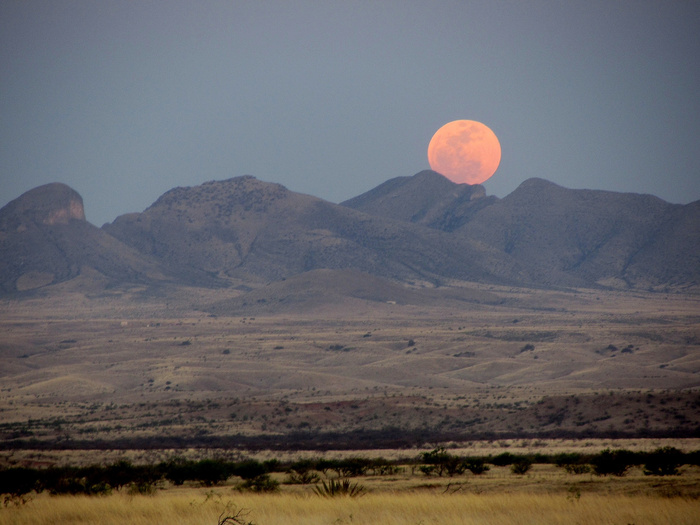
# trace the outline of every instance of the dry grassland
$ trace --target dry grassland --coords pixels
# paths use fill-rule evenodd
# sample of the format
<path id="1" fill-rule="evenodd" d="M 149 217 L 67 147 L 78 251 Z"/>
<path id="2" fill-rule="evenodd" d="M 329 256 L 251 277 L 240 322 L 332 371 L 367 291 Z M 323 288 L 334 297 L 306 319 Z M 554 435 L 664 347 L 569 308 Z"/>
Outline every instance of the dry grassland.
<path id="1" fill-rule="evenodd" d="M 260 525 L 407 524 L 478 524 L 501 525 L 524 524 L 593 525 L 602 524 L 673 525 L 697 524 L 700 507 L 698 483 L 700 475 L 697 468 L 687 468 L 683 475 L 672 480 L 651 479 L 636 471 L 624 478 L 599 478 L 588 475 L 571 476 L 552 466 L 538 465 L 531 474 L 517 478 L 501 467 L 479 477 L 441 478 L 423 478 L 405 473 L 389 478 L 355 478 L 369 490 L 363 497 L 323 498 L 313 494 L 308 486 L 284 486 L 278 494 L 243 494 L 228 486 L 214 489 L 174 488 L 159 491 L 155 496 L 132 496 L 122 493 L 101 497 L 53 497 L 41 494 L 23 506 L 0 509 L 0 525 L 47 525 L 56 523 L 82 525 L 155 525 L 215 524 L 222 513 L 231 515 L 240 510 L 245 510 L 246 521 Z"/>

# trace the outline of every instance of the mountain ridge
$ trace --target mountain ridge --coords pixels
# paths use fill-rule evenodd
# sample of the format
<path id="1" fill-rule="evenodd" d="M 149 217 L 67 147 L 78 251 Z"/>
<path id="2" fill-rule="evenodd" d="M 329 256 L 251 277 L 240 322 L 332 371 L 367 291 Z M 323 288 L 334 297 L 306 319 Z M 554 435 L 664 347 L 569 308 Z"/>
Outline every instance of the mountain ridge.
<path id="1" fill-rule="evenodd" d="M 426 170 L 409 177 L 397 177 L 339 205 L 247 176 L 170 189 L 142 212 L 126 214 L 98 229 L 85 220 L 80 194 L 59 182 L 31 190 L 0 209 L 0 291 L 7 293 L 41 288 L 77 277 L 83 267 L 94 269 L 114 285 L 129 282 L 218 287 L 249 285 L 253 288 L 317 270 L 354 271 L 405 285 L 435 287 L 459 281 L 554 288 L 587 287 L 696 290 L 700 279 L 700 201 L 686 205 L 670 204 L 654 196 L 593 190 L 571 190 L 539 178 L 528 179 L 502 200 L 486 194 L 482 185 L 455 184 L 434 171 Z"/>

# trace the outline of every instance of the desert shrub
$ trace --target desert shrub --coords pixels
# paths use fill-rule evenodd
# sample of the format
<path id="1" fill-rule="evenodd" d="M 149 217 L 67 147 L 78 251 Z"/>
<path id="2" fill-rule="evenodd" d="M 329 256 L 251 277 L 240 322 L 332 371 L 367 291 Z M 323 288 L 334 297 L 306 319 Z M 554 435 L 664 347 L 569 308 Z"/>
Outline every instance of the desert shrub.
<path id="1" fill-rule="evenodd" d="M 579 464 L 584 462 L 584 458 L 581 454 L 577 453 L 561 453 L 553 456 L 552 460 L 554 464 L 560 467 L 564 467 L 564 465 Z"/>
<path id="2" fill-rule="evenodd" d="M 28 501 L 29 495 L 32 491 L 37 490 L 38 486 L 39 472 L 35 469 L 16 467 L 0 470 L 0 493 L 3 497 L 3 502 L 4 506 L 25 504 Z"/>
<path id="3" fill-rule="evenodd" d="M 421 454 L 421 460 L 426 464 L 419 469 L 427 475 L 435 474 L 439 476 L 446 474 L 450 477 L 464 473 L 466 467 L 464 459 L 458 456 L 449 454 L 443 447 L 439 447 L 429 452 L 425 452 Z"/>
<path id="4" fill-rule="evenodd" d="M 106 477 L 105 469 L 95 466 L 82 468 L 69 467 L 51 468 L 43 472 L 41 478 L 38 483 L 42 490 L 47 490 L 50 494 L 55 495 L 63 494 L 72 495 L 84 494 L 85 495 L 106 495 L 110 493 L 112 489 Z"/>
<path id="5" fill-rule="evenodd" d="M 176 457 L 165 463 L 161 463 L 158 468 L 163 472 L 163 477 L 173 484 L 178 486 L 184 484 L 185 481 L 194 480 L 196 476 L 195 471 L 194 462 L 186 460 L 182 458 Z"/>
<path id="6" fill-rule="evenodd" d="M 145 484 L 155 484 L 163 479 L 163 472 L 155 465 L 142 465 L 133 467 L 133 474 L 131 482 Z"/>
<path id="7" fill-rule="evenodd" d="M 606 449 L 591 459 L 591 463 L 593 471 L 596 475 L 612 475 L 620 477 L 625 475 L 631 466 L 636 464 L 635 454 L 626 450 L 614 450 Z"/>
<path id="8" fill-rule="evenodd" d="M 365 487 L 356 483 L 352 483 L 347 479 L 342 480 L 331 480 L 327 482 L 323 481 L 321 485 L 316 485 L 314 488 L 314 492 L 319 495 L 325 497 L 334 497 L 341 496 L 356 497 L 365 493 Z"/>
<path id="9" fill-rule="evenodd" d="M 260 493 L 267 492 L 274 492 L 279 490 L 279 482 L 271 478 L 269 474 L 262 474 L 251 479 L 246 479 L 236 487 L 240 490 L 247 490 Z"/>
<path id="10" fill-rule="evenodd" d="M 154 495 L 156 491 L 156 484 L 152 482 L 142 481 L 140 482 L 133 482 L 129 485 L 128 492 L 129 495 Z"/>
<path id="11" fill-rule="evenodd" d="M 132 482 L 137 476 L 137 469 L 129 461 L 122 460 L 106 467 L 104 473 L 104 479 L 113 489 L 118 489 Z"/>
<path id="12" fill-rule="evenodd" d="M 370 468 L 375 475 L 389 475 L 394 474 L 398 472 L 398 467 L 390 463 L 390 461 L 384 458 L 376 458 L 371 460 Z"/>
<path id="13" fill-rule="evenodd" d="M 658 476 L 679 475 L 679 467 L 683 464 L 684 460 L 683 453 L 678 449 L 671 447 L 664 447 L 658 449 L 647 455 L 644 467 L 644 474 Z"/>
<path id="14" fill-rule="evenodd" d="M 585 474 L 591 472 L 591 466 L 587 464 L 572 463 L 566 464 L 560 465 L 566 472 L 570 474 L 575 475 Z"/>
<path id="15" fill-rule="evenodd" d="M 438 470 L 436 466 L 434 465 L 421 465 L 419 468 L 420 471 L 427 476 L 437 475 L 441 475 L 442 474 L 438 474 Z"/>
<path id="16" fill-rule="evenodd" d="M 288 473 L 287 483 L 292 484 L 300 484 L 304 485 L 316 483 L 320 482 L 320 476 L 316 472 L 312 471 L 305 471 L 299 472 L 291 469 Z"/>
<path id="17" fill-rule="evenodd" d="M 687 453 L 684 455 L 686 464 L 696 466 L 700 466 L 700 450 L 696 450 Z"/>
<path id="18" fill-rule="evenodd" d="M 248 460 L 234 465 L 232 469 L 232 474 L 236 475 L 246 480 L 252 480 L 260 476 L 267 474 L 269 471 L 265 464 L 255 460 Z"/>
<path id="19" fill-rule="evenodd" d="M 321 458 L 316 461 L 314 465 L 315 470 L 322 472 L 325 476 L 329 470 L 334 470 L 337 462 L 336 460 Z"/>
<path id="20" fill-rule="evenodd" d="M 588 458 L 578 453 L 562 453 L 556 455 L 552 458 L 555 465 L 563 469 L 570 474 L 583 474 L 591 472 L 591 466 L 587 462 Z"/>
<path id="21" fill-rule="evenodd" d="M 526 458 L 520 458 L 511 464 L 511 473 L 518 475 L 523 475 L 530 471 L 532 467 L 532 461 Z"/>
<path id="22" fill-rule="evenodd" d="M 336 471 L 339 477 L 353 477 L 365 475 L 372 465 L 372 461 L 366 458 L 354 457 L 352 458 L 348 458 L 335 461 L 331 468 Z"/>
<path id="23" fill-rule="evenodd" d="M 291 484 L 308 484 L 317 483 L 320 479 L 318 474 L 314 470 L 314 463 L 310 460 L 301 460 L 292 464 L 287 471 L 288 477 L 287 482 Z"/>
<path id="24" fill-rule="evenodd" d="M 521 457 L 508 452 L 504 452 L 490 459 L 490 463 L 496 466 L 506 466 L 511 465 Z"/>
<path id="25" fill-rule="evenodd" d="M 247 521 L 247 511 L 241 509 L 234 512 L 229 512 L 225 511 L 219 515 L 217 525 L 255 525 L 253 522 Z"/>
<path id="26" fill-rule="evenodd" d="M 271 460 L 267 460 L 263 461 L 263 465 L 267 472 L 269 473 L 274 472 L 278 472 L 282 471 L 280 461 L 277 459 L 269 459 Z"/>
<path id="27" fill-rule="evenodd" d="M 55 495 L 109 495 L 111 492 L 111 487 L 106 482 L 102 481 L 94 482 L 86 477 L 66 477 L 59 480 L 49 491 L 50 494 Z"/>
<path id="28" fill-rule="evenodd" d="M 485 463 L 484 459 L 478 458 L 469 458 L 464 461 L 465 468 L 475 475 L 480 475 L 490 470 L 490 467 Z"/>
<path id="29" fill-rule="evenodd" d="M 206 459 L 198 462 L 192 466 L 193 472 L 193 479 L 208 487 L 216 485 L 227 480 L 230 474 L 230 470 L 224 462 L 210 459 Z"/>

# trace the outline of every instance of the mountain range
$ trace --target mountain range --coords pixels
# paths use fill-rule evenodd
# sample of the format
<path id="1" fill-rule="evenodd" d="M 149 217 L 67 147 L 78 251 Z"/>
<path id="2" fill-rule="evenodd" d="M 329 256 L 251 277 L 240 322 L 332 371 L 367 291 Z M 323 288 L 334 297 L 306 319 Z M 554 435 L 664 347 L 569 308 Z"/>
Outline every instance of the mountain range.
<path id="1" fill-rule="evenodd" d="M 686 205 L 671 204 L 650 195 L 564 188 L 542 179 L 529 179 L 503 199 L 487 195 L 481 185 L 454 184 L 436 172 L 424 171 L 410 177 L 397 177 L 339 205 L 246 176 L 169 190 L 143 212 L 124 215 L 99 229 L 85 220 L 81 195 L 62 183 L 52 183 L 29 191 L 0 209 L 0 293 L 13 294 L 38 290 L 82 276 L 109 287 L 132 284 L 239 288 L 250 293 L 273 282 L 277 294 L 283 294 L 285 285 L 298 290 L 306 275 L 323 276 L 322 282 L 368 280 L 371 290 L 400 286 L 435 288 L 460 282 L 552 288 L 578 287 L 697 291 L 700 281 L 700 200 Z M 336 293 L 353 295 L 347 286 Z"/>

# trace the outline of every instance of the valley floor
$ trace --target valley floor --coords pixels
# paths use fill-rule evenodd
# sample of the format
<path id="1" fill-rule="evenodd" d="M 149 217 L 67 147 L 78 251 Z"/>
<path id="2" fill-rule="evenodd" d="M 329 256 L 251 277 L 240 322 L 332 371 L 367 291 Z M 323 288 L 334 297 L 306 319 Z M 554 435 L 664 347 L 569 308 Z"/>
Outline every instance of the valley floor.
<path id="1" fill-rule="evenodd" d="M 433 290 L 443 301 L 427 306 L 364 302 L 323 307 L 322 311 L 239 317 L 206 313 L 208 306 L 232 291 L 193 289 L 155 292 L 147 289 L 115 290 L 92 294 L 75 291 L 0 301 L 0 381 L 0 439 L 7 448 L 61 445 L 70 448 L 236 447 L 245 448 L 395 448 L 436 441 L 521 438 L 694 437 L 700 425 L 700 297 L 692 295 L 591 290 L 545 291 L 466 285 Z M 485 294 L 490 298 L 485 303 L 472 300 Z"/>

